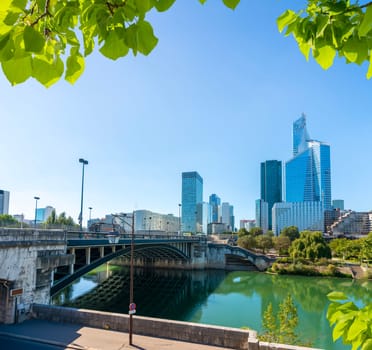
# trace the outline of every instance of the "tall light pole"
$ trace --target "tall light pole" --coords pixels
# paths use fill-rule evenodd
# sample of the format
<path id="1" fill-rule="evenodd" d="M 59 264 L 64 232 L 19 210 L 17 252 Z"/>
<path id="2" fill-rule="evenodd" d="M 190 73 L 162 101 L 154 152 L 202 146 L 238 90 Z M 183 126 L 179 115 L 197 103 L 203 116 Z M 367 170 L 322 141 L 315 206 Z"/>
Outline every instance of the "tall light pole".
<path id="1" fill-rule="evenodd" d="M 131 247 L 130 268 L 130 301 L 129 308 L 130 312 L 129 313 L 130 320 L 129 329 L 129 344 L 131 345 L 133 344 L 132 340 L 133 328 L 133 315 L 136 311 L 136 306 L 134 302 L 134 266 L 133 268 L 134 258 L 134 212 L 132 213 L 131 242 Z"/>
<path id="2" fill-rule="evenodd" d="M 179 208 L 179 233 L 177 234 L 181 235 L 181 208 L 182 204 L 178 204 Z"/>
<path id="3" fill-rule="evenodd" d="M 92 207 L 88 207 L 89 211 L 89 220 L 91 220 L 91 212 L 93 208 Z"/>
<path id="4" fill-rule="evenodd" d="M 37 201 L 41 198 L 36 196 L 34 197 L 35 201 L 35 215 L 34 222 L 34 226 L 36 229 L 37 219 Z"/>
<path id="5" fill-rule="evenodd" d="M 85 165 L 88 165 L 88 161 L 82 158 L 79 158 L 79 163 L 82 163 L 82 180 L 81 197 L 81 208 L 79 216 L 79 219 L 80 231 L 82 231 L 83 213 L 83 203 L 84 185 L 84 169 Z"/>

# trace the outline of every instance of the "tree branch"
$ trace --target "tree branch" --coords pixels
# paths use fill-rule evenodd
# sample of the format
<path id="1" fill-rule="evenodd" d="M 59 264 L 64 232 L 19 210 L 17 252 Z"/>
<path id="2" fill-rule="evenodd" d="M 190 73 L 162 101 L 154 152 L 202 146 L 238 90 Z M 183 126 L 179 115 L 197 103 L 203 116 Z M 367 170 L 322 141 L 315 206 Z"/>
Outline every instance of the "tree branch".
<path id="1" fill-rule="evenodd" d="M 44 11 L 44 13 L 43 13 L 38 17 L 31 23 L 31 26 L 33 26 L 38 23 L 41 19 L 47 16 L 51 16 L 50 12 L 49 11 L 50 0 L 46 0 Z"/>

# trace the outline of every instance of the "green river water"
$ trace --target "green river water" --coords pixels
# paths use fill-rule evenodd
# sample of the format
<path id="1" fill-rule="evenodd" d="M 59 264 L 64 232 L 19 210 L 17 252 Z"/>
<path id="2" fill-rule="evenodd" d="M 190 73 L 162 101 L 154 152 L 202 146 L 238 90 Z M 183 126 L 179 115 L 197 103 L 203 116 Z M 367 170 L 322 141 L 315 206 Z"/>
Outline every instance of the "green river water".
<path id="1" fill-rule="evenodd" d="M 347 279 L 271 275 L 262 273 L 243 271 L 227 272 L 218 270 L 200 271 L 156 270 L 135 269 L 134 300 L 137 305 L 137 314 L 147 316 L 240 328 L 248 327 L 260 332 L 262 328 L 262 315 L 270 302 L 275 310 L 287 295 L 291 294 L 298 311 L 299 323 L 297 331 L 305 342 L 310 342 L 311 346 L 329 350 L 352 349 L 339 341 L 333 343 L 331 329 L 326 318 L 326 311 L 329 303 L 325 295 L 332 291 L 341 291 L 348 295 L 359 307 L 372 302 L 372 281 L 356 281 Z M 127 313 L 129 300 L 129 269 L 110 265 L 102 267 L 86 275 L 67 287 L 54 297 L 53 302 L 55 304 L 121 313 Z"/>

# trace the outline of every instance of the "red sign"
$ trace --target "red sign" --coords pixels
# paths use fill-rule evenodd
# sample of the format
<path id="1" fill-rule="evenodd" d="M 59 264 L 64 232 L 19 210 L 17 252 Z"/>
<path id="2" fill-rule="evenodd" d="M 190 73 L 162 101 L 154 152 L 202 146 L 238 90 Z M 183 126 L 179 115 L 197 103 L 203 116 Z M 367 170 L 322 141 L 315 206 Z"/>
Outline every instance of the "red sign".
<path id="1" fill-rule="evenodd" d="M 10 296 L 12 297 L 20 295 L 24 294 L 23 293 L 23 288 L 19 288 L 17 289 L 11 289 L 10 292 Z"/>
<path id="2" fill-rule="evenodd" d="M 136 304 L 135 303 L 131 303 L 130 305 L 129 303 L 129 310 L 131 311 L 136 310 Z"/>

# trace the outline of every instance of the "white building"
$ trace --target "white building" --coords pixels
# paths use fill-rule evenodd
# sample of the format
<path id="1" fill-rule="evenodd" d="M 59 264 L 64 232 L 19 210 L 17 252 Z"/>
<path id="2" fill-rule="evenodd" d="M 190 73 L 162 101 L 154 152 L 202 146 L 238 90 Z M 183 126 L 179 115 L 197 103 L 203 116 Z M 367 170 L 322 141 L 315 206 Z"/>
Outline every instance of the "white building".
<path id="1" fill-rule="evenodd" d="M 261 228 L 265 234 L 268 230 L 269 226 L 268 203 L 261 199 L 257 199 L 255 203 L 256 205 L 256 226 Z"/>
<path id="2" fill-rule="evenodd" d="M 273 224 L 273 231 L 276 236 L 278 236 L 283 228 L 291 226 L 295 226 L 298 227 L 299 231 L 307 230 L 324 232 L 324 210 L 322 202 L 318 201 L 306 201 L 304 202 L 293 202 L 275 203 L 272 210 Z"/>

